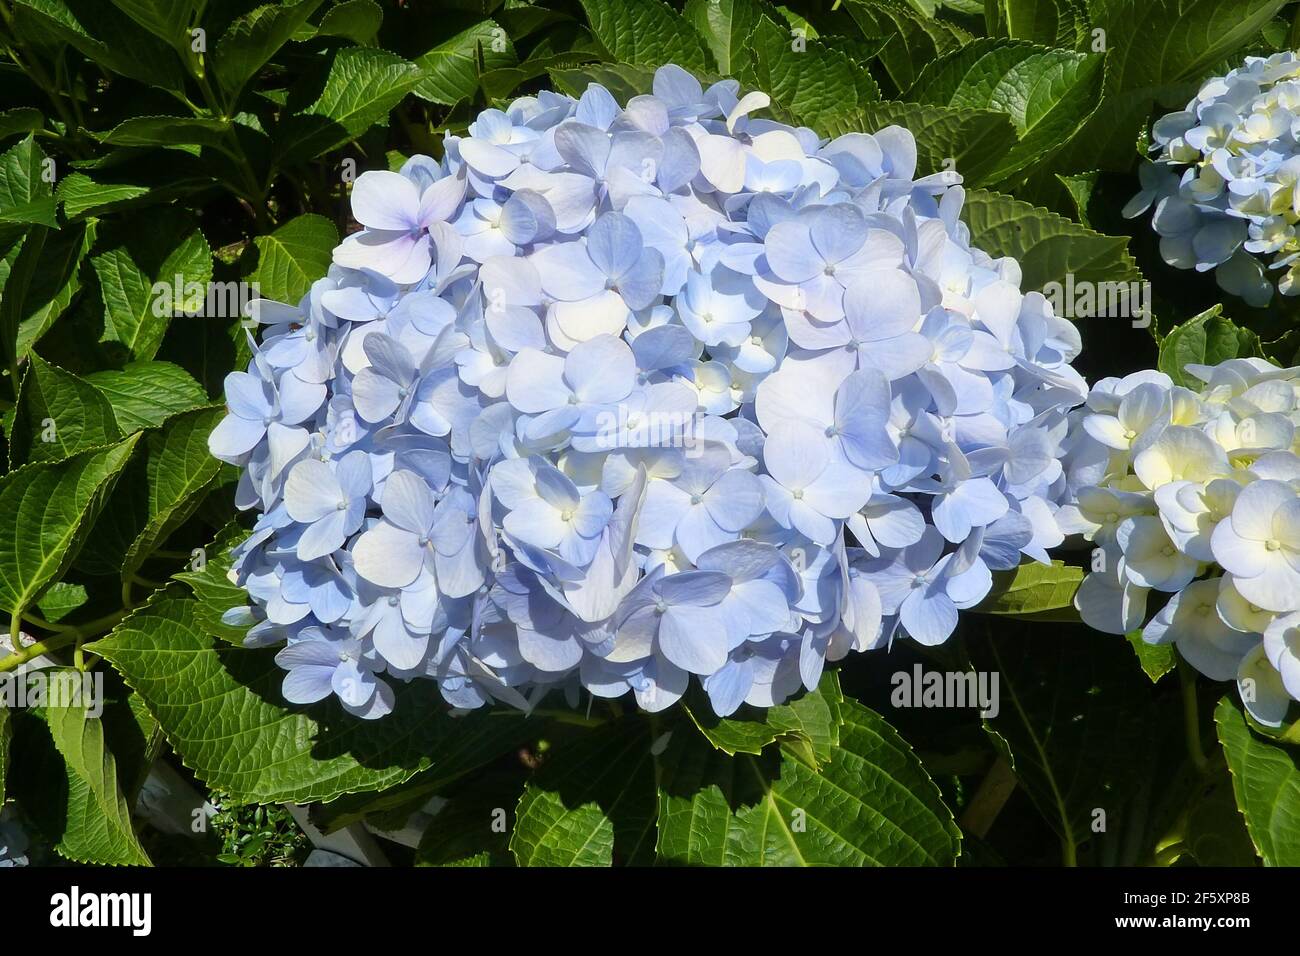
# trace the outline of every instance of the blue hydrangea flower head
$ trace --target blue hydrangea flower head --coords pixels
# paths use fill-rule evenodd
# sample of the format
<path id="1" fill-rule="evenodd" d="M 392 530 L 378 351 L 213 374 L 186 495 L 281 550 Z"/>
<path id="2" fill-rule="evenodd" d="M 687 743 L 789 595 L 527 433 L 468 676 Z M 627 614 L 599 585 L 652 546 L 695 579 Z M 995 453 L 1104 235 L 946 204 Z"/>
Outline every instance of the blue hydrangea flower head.
<path id="1" fill-rule="evenodd" d="M 547 92 L 481 114 L 443 153 L 358 177 L 352 191 L 353 232 L 300 303 L 255 302 L 260 333 L 249 368 L 227 379 L 228 416 L 212 434 L 211 453 L 241 468 L 238 505 L 258 514 L 253 533 L 236 549 L 233 573 L 252 601 L 228 616 L 249 626 L 249 643 L 278 645 L 286 699 L 304 704 L 335 696 L 352 715 L 379 719 L 397 706 L 396 685 L 431 679 L 454 709 L 500 702 L 527 710 L 552 690 L 611 698 L 630 693 L 648 711 L 671 706 L 697 681 L 719 714 L 778 703 L 818 682 L 826 663 L 903 638 L 938 644 L 991 588 L 991 572 L 1040 559 L 1064 537 L 1057 516 L 1075 477 L 1063 468 L 1070 411 L 1088 392 L 1071 365 L 1079 336 L 1039 295 L 1020 292 L 1018 266 L 975 250 L 959 217 L 965 193 L 953 172 L 917 179 L 915 141 L 899 126 L 827 140 L 761 116 L 769 98 L 725 80 L 706 89 L 684 69 L 657 70 L 651 92 L 623 104 L 594 84 L 578 99 Z"/>

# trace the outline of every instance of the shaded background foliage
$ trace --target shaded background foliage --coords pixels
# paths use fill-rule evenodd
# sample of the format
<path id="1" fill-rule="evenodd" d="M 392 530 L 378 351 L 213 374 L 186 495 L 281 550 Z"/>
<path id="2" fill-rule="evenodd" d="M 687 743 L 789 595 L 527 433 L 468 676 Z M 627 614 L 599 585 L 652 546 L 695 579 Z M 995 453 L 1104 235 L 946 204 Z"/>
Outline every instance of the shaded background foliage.
<path id="1" fill-rule="evenodd" d="M 1251 354 L 1294 362 L 1300 342 L 1288 302 L 1256 310 L 1221 298 L 1210 277 L 1171 272 L 1146 225 L 1121 219 L 1152 115 L 1183 106 L 1201 81 L 1250 55 L 1297 45 L 1300 5 L 1284 0 L 819 0 L 779 6 L 764 0 L 289 0 L 0 0 L 0 393 L 5 451 L 0 487 L 0 604 L 22 649 L 1 663 L 105 672 L 110 703 L 101 717 L 74 706 L 0 710 L 0 794 L 43 840 L 35 859 L 131 864 L 157 862 L 285 863 L 301 859 L 302 840 L 286 817 L 238 807 L 299 802 L 325 831 L 365 822 L 389 832 L 435 810 L 416 847 L 393 856 L 425 865 L 596 864 L 1207 864 L 1300 863 L 1297 725 L 1271 732 L 1250 723 L 1233 695 L 1198 679 L 1170 650 L 1087 631 L 1070 607 L 1083 559 L 1009 574 L 948 645 L 862 656 L 789 705 L 718 720 L 690 704 L 653 719 L 612 703 L 575 711 L 550 700 L 529 718 L 501 709 L 454 718 L 427 687 L 405 687 L 391 719 L 362 725 L 331 705 L 286 708 L 270 651 L 245 649 L 220 614 L 243 599 L 224 576 L 226 549 L 244 533 L 232 519 L 234 470 L 207 457 L 206 435 L 220 418 L 222 377 L 249 360 L 247 334 L 234 310 L 194 314 L 212 283 L 257 283 L 263 296 L 295 302 L 324 270 L 348 222 L 348 186 L 364 168 L 397 168 L 412 152 L 440 155 L 442 133 L 463 131 L 479 110 L 547 86 L 578 96 L 594 80 L 622 99 L 648 90 L 653 67 L 668 62 L 772 94 L 772 114 L 831 135 L 900 123 L 916 134 L 921 174 L 953 167 L 965 177 L 973 245 L 1021 260 L 1027 290 L 1060 281 L 1152 283 L 1151 318 L 1079 317 L 1089 379 L 1157 365 L 1181 382 L 1183 365 Z M 222 812 L 207 843 L 176 843 L 131 815 L 155 759 L 220 792 Z M 918 666 L 999 674 L 1001 712 L 894 706 L 892 675 Z"/>

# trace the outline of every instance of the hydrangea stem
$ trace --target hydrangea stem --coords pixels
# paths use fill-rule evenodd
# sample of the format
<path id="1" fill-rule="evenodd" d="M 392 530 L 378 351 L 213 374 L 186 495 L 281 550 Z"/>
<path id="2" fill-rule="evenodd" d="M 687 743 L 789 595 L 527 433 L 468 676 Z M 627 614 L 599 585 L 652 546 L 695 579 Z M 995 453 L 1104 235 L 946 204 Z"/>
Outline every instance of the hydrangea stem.
<path id="1" fill-rule="evenodd" d="M 986 773 L 972 799 L 962 814 L 960 821 L 962 828 L 983 839 L 992 827 L 1002 809 L 1019 784 L 1008 760 L 1000 755 Z"/>
<path id="2" fill-rule="evenodd" d="M 0 672 L 6 672 L 14 669 L 41 655 L 60 649 L 77 640 L 78 634 L 74 632 L 67 632 L 56 635 L 26 646 L 11 655 L 0 659 Z"/>
<path id="3" fill-rule="evenodd" d="M 79 625 L 63 625 L 46 621 L 32 614 L 14 615 L 11 625 L 11 636 L 14 646 L 15 653 L 0 659 L 0 672 L 10 671 L 43 654 L 59 650 L 71 644 L 76 644 L 79 651 L 81 642 L 98 635 L 110 629 L 126 615 L 126 609 L 119 610 Z M 55 632 L 53 635 L 26 646 L 21 645 L 17 636 L 20 632 L 21 623 L 24 619 L 34 626 Z M 88 667 L 83 656 L 81 664 Z"/>
<path id="4" fill-rule="evenodd" d="M 1181 685 L 1184 714 L 1184 725 L 1186 741 L 1189 757 L 1198 773 L 1204 776 L 1208 771 L 1208 761 L 1204 753 L 1201 742 L 1199 712 L 1197 693 L 1197 676 L 1195 670 L 1179 655 L 1178 660 L 1178 668 Z"/>

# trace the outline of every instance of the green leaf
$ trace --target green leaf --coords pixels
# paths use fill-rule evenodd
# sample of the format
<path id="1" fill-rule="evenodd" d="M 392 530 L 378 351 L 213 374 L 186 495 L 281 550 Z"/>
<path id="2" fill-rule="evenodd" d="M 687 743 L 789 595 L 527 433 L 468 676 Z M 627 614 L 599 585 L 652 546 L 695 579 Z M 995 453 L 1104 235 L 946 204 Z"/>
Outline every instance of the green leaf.
<path id="1" fill-rule="evenodd" d="M 833 117 L 849 114 L 878 97 L 878 90 L 867 96 L 859 96 L 859 80 L 864 71 L 844 54 L 824 46 L 815 40 L 805 40 L 805 49 L 795 52 L 788 29 L 779 26 L 766 16 L 762 16 L 752 31 L 747 47 L 751 59 L 744 76 L 756 87 L 768 93 L 774 101 L 802 124 L 821 130 Z"/>
<path id="2" fill-rule="evenodd" d="M 0 112 L 0 137 L 6 137 L 20 133 L 29 133 L 42 129 L 44 125 L 44 114 L 39 110 L 33 107 L 18 107 Z"/>
<path id="3" fill-rule="evenodd" d="M 83 585 L 69 582 L 56 582 L 37 602 L 37 608 L 44 620 L 57 623 L 87 602 L 89 594 Z"/>
<path id="4" fill-rule="evenodd" d="M 360 822 L 369 823 L 380 829 L 396 829 L 404 826 L 416 810 L 434 811 L 428 808 L 432 798 L 459 802 L 463 796 L 482 793 L 490 787 L 498 798 L 488 806 L 509 811 L 518 800 L 526 773 L 518 759 L 500 760 L 507 754 L 517 757 L 522 747 L 534 747 L 551 729 L 550 721 L 513 709 L 495 708 L 483 712 L 479 717 L 492 716 L 490 720 L 477 718 L 469 723 L 455 741 L 441 752 L 437 763 L 401 784 L 376 793 L 356 793 L 342 796 L 314 812 L 313 818 L 321 829 L 330 832 Z M 510 859 L 507 847 L 508 829 L 495 835 L 490 842 Z M 508 793 L 495 792 L 500 785 L 508 788 Z"/>
<path id="5" fill-rule="evenodd" d="M 24 317 L 40 307 L 38 296 L 33 293 L 36 278 L 45 260 L 43 254 L 49 230 L 44 227 L 32 228 L 22 239 L 5 276 L 3 293 L 0 297 L 0 352 L 3 356 L 13 385 L 18 374 L 18 337 Z"/>
<path id="6" fill-rule="evenodd" d="M 744 705 L 735 715 L 724 718 L 717 717 L 707 700 L 696 700 L 683 705 L 694 724 L 711 744 L 728 755 L 742 753 L 759 754 L 772 743 L 781 742 L 796 752 L 811 751 L 814 765 L 825 760 L 839 743 L 840 709 L 843 698 L 836 675 L 827 671 L 816 692 L 810 692 L 787 704 L 761 709 Z"/>
<path id="7" fill-rule="evenodd" d="M 874 132 L 891 125 L 903 126 L 914 134 L 918 152 L 917 175 L 922 176 L 946 170 L 956 170 L 968 185 L 980 182 L 996 167 L 1015 140 L 1014 126 L 1005 114 L 993 111 L 960 109 L 894 101 L 867 104 L 855 112 L 834 117 L 819 132 L 832 136 L 848 132 Z"/>
<path id="8" fill-rule="evenodd" d="M 196 0 L 112 0 L 112 4 L 145 29 L 174 47 L 188 48 L 190 41 L 189 29 L 194 12 Z"/>
<path id="9" fill-rule="evenodd" d="M 421 770 L 438 764 L 446 753 L 454 753 L 491 725 L 492 715 L 486 711 L 459 718 L 450 716 L 432 682 L 416 681 L 398 688 L 393 714 L 378 721 L 359 720 L 330 703 L 304 708 L 282 704 L 281 686 L 285 673 L 274 662 L 275 650 L 235 648 L 204 635 L 194 601 L 168 589 L 120 623 L 109 636 L 86 646 L 109 661 L 141 696 L 176 753 L 209 787 L 229 792 L 238 802 L 326 802 L 346 793 L 380 790 L 402 783 Z"/>
<path id="10" fill-rule="evenodd" d="M 1067 274 L 1072 274 L 1076 283 L 1120 282 L 1128 283 L 1141 281 L 1141 274 L 1127 250 L 1127 238 L 1103 235 L 1049 211 L 998 193 L 975 189 L 967 192 L 963 215 L 971 230 L 971 244 L 995 257 L 1010 256 L 1017 259 L 1022 269 L 1022 290 L 1041 290 L 1051 282 L 1067 283 Z"/>
<path id="11" fill-rule="evenodd" d="M 12 615 L 28 608 L 71 564 L 139 436 L 133 436 L 106 448 L 87 451 L 60 462 L 29 464 L 0 478 L 0 607 Z"/>
<path id="12" fill-rule="evenodd" d="M 1259 864 L 1259 858 L 1236 802 L 1231 774 L 1223 763 L 1216 761 L 1217 765 L 1208 781 L 1200 781 L 1188 808 L 1182 848 L 1202 867 L 1254 867 Z"/>
<path id="13" fill-rule="evenodd" d="M 74 220 L 89 214 L 99 213 L 118 208 L 149 193 L 149 187 L 138 185 L 101 183 L 82 173 L 71 173 L 63 178 L 55 192 L 56 201 L 62 203 L 65 217 Z"/>
<path id="14" fill-rule="evenodd" d="M 582 65 L 604 60 L 608 54 L 590 31 L 578 22 L 556 12 L 537 9 L 537 15 L 553 18 L 548 29 L 542 30 L 522 61 L 515 67 L 486 71 L 480 78 L 481 87 L 489 97 L 505 98 L 513 95 L 519 86 L 546 73 L 549 69 Z M 510 9 L 500 8 L 495 13 L 497 20 L 505 25 L 516 44 L 526 36 L 509 25 L 519 19 L 511 14 L 526 12 L 524 7 Z"/>
<path id="15" fill-rule="evenodd" d="M 429 101 L 450 106 L 474 97 L 479 88 L 479 66 L 477 59 L 481 48 L 484 71 L 512 67 L 518 62 L 513 46 L 502 28 L 492 20 L 485 20 L 464 30 L 434 47 L 414 61 L 424 73 L 414 90 L 416 94 Z"/>
<path id="16" fill-rule="evenodd" d="M 1040 44 L 1068 49 L 1078 49 L 1089 35 L 1086 0 L 990 0 L 985 9 L 992 17 L 989 28 L 991 34 L 1032 41 Z"/>
<path id="17" fill-rule="evenodd" d="M 1260 354 L 1258 338 L 1248 330 L 1240 328 L 1222 314 L 1222 306 L 1217 304 L 1172 329 L 1159 344 L 1158 369 L 1171 377 L 1175 384 L 1197 390 L 1203 385 L 1202 380 L 1187 372 L 1187 366 L 1193 364 L 1212 365 L 1241 356 L 1256 356 Z"/>
<path id="18" fill-rule="evenodd" d="M 155 355 L 174 314 L 193 308 L 195 289 L 201 294 L 212 277 L 212 256 L 205 238 L 196 226 L 178 214 L 154 217 L 148 229 L 134 229 L 103 251 L 91 257 L 91 263 L 98 277 L 105 308 L 103 342 L 112 343 L 123 361 L 150 359 Z"/>
<path id="19" fill-rule="evenodd" d="M 17 413 L 9 447 L 11 463 L 46 462 L 62 460 L 79 452 L 113 443 L 122 438 L 110 404 L 98 390 L 75 375 L 49 363 L 33 353 L 23 379 Z"/>
<path id="20" fill-rule="evenodd" d="M 649 722 L 637 716 L 610 722 L 554 747 L 538 774 L 528 782 L 516 808 L 516 822 L 508 844 L 519 866 L 609 866 L 615 861 L 632 865 L 653 862 L 655 815 L 654 765 Z"/>
<path id="21" fill-rule="evenodd" d="M 1061 837 L 1065 860 L 1074 860 L 1078 847 L 1092 836 L 1093 812 L 1099 807 L 1113 814 L 1137 785 L 1144 760 L 1140 748 L 1121 745 L 1149 720 L 1150 682 L 1132 666 L 1129 647 L 1121 638 L 1084 631 L 1077 633 L 1041 633 L 1031 624 L 1016 630 L 1003 625 L 970 647 L 976 668 L 997 674 L 998 713 L 984 721 L 996 745 L 1006 753 L 1022 785 L 1043 817 Z"/>
<path id="22" fill-rule="evenodd" d="M 1266 864 L 1274 866 L 1300 866 L 1300 769 L 1297 765 L 1296 749 L 1259 736 L 1252 731 L 1235 700 L 1225 696 L 1214 711 L 1218 737 L 1223 747 L 1231 773 L 1237 805 L 1245 819 L 1247 829 L 1256 848 Z"/>
<path id="23" fill-rule="evenodd" d="M 218 533 L 214 540 L 202 548 L 192 557 L 188 570 L 172 575 L 176 580 L 184 582 L 193 592 L 196 604 L 194 615 L 202 633 L 214 636 L 234 645 L 241 645 L 248 628 L 225 623 L 221 618 L 224 613 L 234 607 L 247 606 L 250 602 L 248 593 L 230 580 L 228 574 L 232 565 L 231 549 L 247 537 L 248 531 L 232 521 Z"/>
<path id="24" fill-rule="evenodd" d="M 1285 4 L 1286 0 L 1094 0 L 1088 5 L 1094 31 L 1101 30 L 1109 56 L 1104 99 L 1078 142 L 1089 147 L 1070 153 L 1070 171 L 1095 168 L 1118 171 L 1131 170 L 1135 158 L 1133 146 L 1156 105 L 1162 110 L 1183 108 L 1211 67 L 1230 55 L 1236 54 Z"/>
<path id="25" fill-rule="evenodd" d="M 1142 639 L 1141 629 L 1127 633 L 1126 637 L 1133 649 L 1143 671 L 1153 683 L 1157 682 L 1166 674 L 1173 670 L 1178 665 L 1173 644 L 1150 644 Z"/>
<path id="26" fill-rule="evenodd" d="M 138 570 L 144 562 L 199 506 L 203 494 L 217 477 L 222 464 L 208 452 L 207 437 L 226 412 L 223 407 L 198 409 L 172 417 L 160 430 L 147 435 L 148 522 L 127 550 L 121 572 L 124 581 Z"/>
<path id="27" fill-rule="evenodd" d="M 0 155 L 0 224 L 36 224 L 57 228 L 55 202 L 45 156 L 34 136 L 30 135 Z"/>
<path id="28" fill-rule="evenodd" d="M 338 232 L 331 221 L 320 215 L 306 214 L 289 221 L 268 235 L 254 238 L 260 254 L 257 267 L 252 277 L 262 297 L 296 305 L 315 280 L 325 274 L 332 260 L 332 251 L 339 241 Z"/>
<path id="29" fill-rule="evenodd" d="M 107 748 L 101 721 L 89 715 L 84 700 L 75 706 L 51 706 L 46 708 L 46 720 L 56 748 L 66 761 L 68 776 L 68 815 L 58 847 L 60 853 L 77 862 L 116 865 L 152 865 L 133 830 L 128 806 L 120 788 L 116 761 Z M 80 674 L 74 671 L 58 671 L 70 681 L 78 681 Z"/>
<path id="30" fill-rule="evenodd" d="M 943 21 L 924 16 L 902 5 L 874 0 L 848 0 L 844 5 L 868 39 L 887 38 L 886 42 L 877 55 L 890 79 L 900 93 L 910 88 L 926 63 L 957 48 L 968 38 L 964 31 Z"/>
<path id="31" fill-rule="evenodd" d="M 1054 561 L 1050 566 L 1034 561 L 1026 561 L 1011 571 L 998 571 L 993 573 L 993 587 L 987 597 L 971 610 L 980 613 L 1020 617 L 1043 621 L 1079 621 L 1079 616 L 1073 605 L 1074 596 L 1084 576 L 1082 569 Z"/>
<path id="32" fill-rule="evenodd" d="M 576 98 L 580 97 L 592 83 L 604 86 L 618 102 L 625 103 L 636 95 L 648 94 L 652 90 L 653 72 L 652 68 L 623 64 L 603 64 L 599 63 L 570 68 L 552 68 L 547 71 L 556 90 Z"/>
<path id="33" fill-rule="evenodd" d="M 788 6 L 784 5 L 779 5 L 774 9 L 792 29 L 802 29 L 807 37 L 815 39 L 821 37 L 815 25 L 805 17 Z M 849 47 L 860 41 L 857 37 L 836 37 L 837 42 L 843 40 L 847 53 Z M 881 41 L 875 45 L 875 50 L 871 56 L 859 62 L 865 62 L 873 57 L 885 41 Z M 859 58 L 850 52 L 854 59 Z"/>
<path id="34" fill-rule="evenodd" d="M 1071 205 L 1065 210 L 1071 213 L 1073 218 L 1082 224 L 1091 228 L 1089 216 L 1089 206 L 1100 175 L 1098 171 L 1093 170 L 1069 175 L 1053 174 L 1053 178 L 1068 194 Z"/>
<path id="35" fill-rule="evenodd" d="M 283 121 L 276 137 L 277 156 L 286 161 L 311 159 L 359 137 L 372 126 L 386 124 L 391 110 L 418 84 L 424 74 L 418 66 L 391 53 L 370 48 L 349 48 L 338 51 L 331 63 L 319 96 L 309 105 Z"/>
<path id="36" fill-rule="evenodd" d="M 659 764 L 659 827 L 657 855 L 660 862 L 677 865 L 782 866 L 827 865 L 953 865 L 958 854 L 960 832 L 935 786 L 910 748 L 883 718 L 851 699 L 843 701 L 839 743 L 819 772 L 780 750 L 768 750 L 761 756 L 726 756 L 698 736 L 675 733 Z"/>
<path id="37" fill-rule="evenodd" d="M 117 422 L 124 434 L 159 425 L 172 416 L 207 403 L 207 395 L 197 381 L 182 368 L 170 362 L 152 360 L 129 363 L 120 369 L 105 370 L 88 374 L 82 378 L 101 392 L 112 406 Z"/>
<path id="38" fill-rule="evenodd" d="M 688 21 L 661 0 L 580 0 L 592 32 L 612 60 L 657 68 L 667 63 L 673 63 L 693 72 L 705 72 L 712 67 L 702 41 Z"/>
<path id="39" fill-rule="evenodd" d="M 34 28 L 52 33 L 110 72 L 120 74 L 150 86 L 179 92 L 185 89 L 185 75 L 174 49 L 100 0 L 14 0 L 14 15 L 21 33 L 28 29 L 27 24 L 40 24 Z"/>
<path id="40" fill-rule="evenodd" d="M 19 292 L 19 281 L 13 286 L 14 296 L 8 307 L 0 299 L 0 315 L 4 316 L 4 323 L 17 322 L 16 346 L 19 363 L 70 306 L 82 288 L 82 261 L 93 245 L 96 233 L 94 224 L 68 225 L 52 235 L 42 230 L 32 230 L 23 241 L 24 249 L 29 242 L 33 243 L 33 270 L 25 294 Z M 36 236 L 41 233 L 42 242 Z"/>
<path id="41" fill-rule="evenodd" d="M 144 147 L 190 145 L 221 147 L 227 143 L 229 130 L 233 129 L 228 122 L 206 117 L 148 116 L 138 116 L 125 120 L 100 137 L 101 141 L 110 145 L 129 147 Z"/>
<path id="42" fill-rule="evenodd" d="M 377 33 L 382 23 L 383 11 L 374 0 L 343 0 L 330 8 L 322 19 L 319 26 L 314 29 L 313 36 L 338 36 L 347 38 L 362 46 L 374 45 Z"/>
<path id="43" fill-rule="evenodd" d="M 513 810 L 518 801 L 519 781 L 515 773 L 497 773 L 473 780 L 450 796 L 433 817 L 422 836 L 415 854 L 415 866 L 462 867 L 482 867 L 514 864 L 509 849 L 509 836 L 514 827 Z"/>
<path id="44" fill-rule="evenodd" d="M 997 110 L 1011 116 L 1019 140 L 985 178 L 991 182 L 1003 180 L 1043 162 L 1067 145 L 1097 107 L 1103 78 L 1103 56 L 1051 49 L 1027 42 L 978 40 L 928 64 L 907 96 L 909 100 L 956 108 Z"/>
<path id="45" fill-rule="evenodd" d="M 126 554 L 132 543 L 144 528 L 148 520 L 148 479 L 147 475 L 148 455 L 143 453 L 134 455 L 124 468 L 111 495 L 91 529 L 72 568 L 80 574 L 116 579 L 120 576 Z"/>
<path id="46" fill-rule="evenodd" d="M 687 0 L 682 14 L 699 32 L 712 55 L 719 72 L 725 75 L 740 75 L 750 63 L 749 39 L 762 17 L 764 8 L 760 0 Z"/>
<path id="47" fill-rule="evenodd" d="M 267 4 L 256 8 L 233 21 L 216 43 L 214 70 L 220 87 L 233 105 L 246 84 L 296 32 L 319 6 L 322 0 L 290 0 L 284 3 Z"/>

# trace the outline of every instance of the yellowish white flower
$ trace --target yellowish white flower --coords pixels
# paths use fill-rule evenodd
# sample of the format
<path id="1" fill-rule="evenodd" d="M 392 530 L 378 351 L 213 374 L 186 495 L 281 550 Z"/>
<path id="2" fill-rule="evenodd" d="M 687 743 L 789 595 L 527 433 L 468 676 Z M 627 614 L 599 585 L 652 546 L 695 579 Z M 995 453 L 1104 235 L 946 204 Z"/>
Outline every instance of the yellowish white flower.
<path id="1" fill-rule="evenodd" d="M 1075 502 L 1057 514 L 1063 528 L 1097 544 L 1089 573 L 1074 601 L 1086 624 L 1104 631 L 1127 634 L 1139 629 L 1147 643 L 1172 643 L 1184 659 L 1213 680 L 1237 680 L 1243 702 L 1258 721 L 1275 726 L 1283 720 L 1291 700 L 1300 700 L 1300 459 L 1297 455 L 1297 432 L 1300 428 L 1300 368 L 1281 368 L 1258 358 L 1239 358 L 1212 366 L 1188 365 L 1186 371 L 1203 383 L 1199 392 L 1175 386 L 1163 373 L 1149 372 L 1098 382 L 1075 419 L 1064 470 L 1076 480 Z"/>

